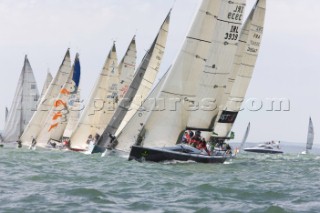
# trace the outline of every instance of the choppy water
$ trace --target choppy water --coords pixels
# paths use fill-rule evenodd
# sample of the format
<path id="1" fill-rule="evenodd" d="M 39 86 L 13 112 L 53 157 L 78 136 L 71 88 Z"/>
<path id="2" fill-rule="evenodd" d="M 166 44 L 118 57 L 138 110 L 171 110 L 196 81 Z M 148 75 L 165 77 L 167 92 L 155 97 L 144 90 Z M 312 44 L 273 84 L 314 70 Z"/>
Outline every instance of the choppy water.
<path id="1" fill-rule="evenodd" d="M 296 154 L 304 148 L 286 145 L 289 153 L 282 155 L 261 155 L 244 153 L 229 163 L 212 165 L 206 164 L 172 162 L 168 163 L 140 163 L 117 156 L 107 156 L 103 158 L 98 155 L 87 156 L 79 153 L 55 151 L 30 151 L 26 149 L 0 148 L 0 212 L 122 212 L 242 212 L 250 212 L 254 213 L 265 212 L 320 212 L 320 151 L 316 150 L 311 156 L 303 156 Z"/>

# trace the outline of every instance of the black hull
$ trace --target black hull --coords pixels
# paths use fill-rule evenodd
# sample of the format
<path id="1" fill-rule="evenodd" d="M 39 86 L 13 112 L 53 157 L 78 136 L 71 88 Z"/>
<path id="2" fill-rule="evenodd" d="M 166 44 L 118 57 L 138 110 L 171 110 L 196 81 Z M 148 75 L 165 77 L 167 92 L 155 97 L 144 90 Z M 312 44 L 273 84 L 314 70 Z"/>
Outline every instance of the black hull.
<path id="1" fill-rule="evenodd" d="M 102 146 L 95 145 L 91 153 L 91 154 L 102 153 L 107 149 L 104 147 L 100 147 Z"/>
<path id="2" fill-rule="evenodd" d="M 166 161 L 176 160 L 181 161 L 193 161 L 201 163 L 222 163 L 226 161 L 228 157 L 222 156 L 207 156 L 199 154 L 193 154 L 178 152 L 168 150 L 159 148 L 148 148 L 137 146 L 132 146 L 131 152 L 130 153 L 129 160 L 136 160 L 140 162 L 145 161 L 159 162 Z"/>
<path id="3" fill-rule="evenodd" d="M 283 152 L 281 151 L 271 150 L 255 149 L 244 149 L 244 151 L 249 152 L 257 153 L 270 154 L 283 154 Z"/>

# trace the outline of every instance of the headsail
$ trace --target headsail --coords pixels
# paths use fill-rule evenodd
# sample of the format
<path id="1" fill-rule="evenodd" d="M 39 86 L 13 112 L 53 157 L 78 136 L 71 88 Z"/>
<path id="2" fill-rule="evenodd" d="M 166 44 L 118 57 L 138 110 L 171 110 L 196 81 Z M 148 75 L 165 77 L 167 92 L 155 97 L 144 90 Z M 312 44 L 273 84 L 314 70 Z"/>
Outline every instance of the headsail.
<path id="1" fill-rule="evenodd" d="M 118 103 L 118 95 L 119 73 L 117 67 L 118 66 L 115 43 L 114 43 L 106 59 L 105 63 L 101 72 L 94 87 L 90 97 L 84 110 L 81 116 L 78 124 L 70 139 L 71 143 L 71 147 L 85 149 L 87 145 L 86 142 L 89 135 L 95 136 L 95 134 L 101 134 L 106 127 L 110 120 Z"/>
<path id="2" fill-rule="evenodd" d="M 309 121 L 308 131 L 307 140 L 306 149 L 306 153 L 310 153 L 308 152 L 311 151 L 313 145 L 314 137 L 314 130 L 312 121 L 310 116 Z"/>
<path id="3" fill-rule="evenodd" d="M 14 99 L 7 117 L 7 121 L 3 130 L 2 137 L 4 141 L 9 142 L 17 141 L 21 135 L 32 116 L 37 107 L 37 103 L 39 98 L 39 94 L 37 86 L 33 72 L 27 56 L 25 56 L 24 65 L 20 75 L 17 87 L 15 93 Z"/>
<path id="4" fill-rule="evenodd" d="M 117 130 L 116 134 L 118 134 L 132 117 L 142 104 L 147 96 L 150 92 L 153 86 L 155 80 L 160 68 L 161 63 L 165 50 L 169 27 L 170 22 L 171 10 L 170 10 L 165 19 L 159 31 L 156 42 L 155 53 L 152 53 L 153 56 L 150 59 L 150 61 L 141 83 L 137 92 L 130 106 L 130 110 L 126 114 Z"/>
<path id="5" fill-rule="evenodd" d="M 130 152 L 130 147 L 135 144 L 138 144 L 141 139 L 141 138 L 138 136 L 143 135 L 144 129 L 144 124 L 149 116 L 153 110 L 163 110 L 162 108 L 162 104 L 158 102 L 156 98 L 166 78 L 168 71 L 162 76 L 162 78 L 161 79 L 155 87 L 151 92 L 142 105 L 139 109 L 129 121 L 122 130 L 117 136 L 116 149 L 122 151 L 126 152 Z M 159 109 L 154 108 L 159 104 L 160 104 Z"/>
<path id="6" fill-rule="evenodd" d="M 122 100 L 127 91 L 129 86 L 131 83 L 133 79 L 135 69 L 136 65 L 137 53 L 136 47 L 135 36 L 134 36 L 131 41 L 129 46 L 123 58 L 118 66 L 119 76 L 120 81 L 119 86 L 119 93 L 118 98 L 119 96 L 119 102 Z"/>
<path id="7" fill-rule="evenodd" d="M 78 124 L 82 108 L 82 103 L 80 99 L 80 90 L 78 87 L 78 90 L 76 94 L 71 94 L 68 102 L 69 112 L 68 123 L 63 134 L 63 138 L 70 138 L 73 132 L 74 132 L 77 125 Z"/>
<path id="8" fill-rule="evenodd" d="M 183 102 L 187 102 L 194 97 L 196 88 L 195 82 L 197 82 L 207 59 L 211 45 L 211 41 L 214 31 L 221 0 L 203 0 L 201 5 L 196 15 L 195 19 L 187 36 L 181 50 L 168 74 L 158 95 L 157 98 L 165 101 L 166 107 L 164 111 L 153 111 L 144 125 L 145 131 L 144 140 L 143 142 L 144 146 L 155 147 L 175 144 L 179 135 L 185 128 L 187 124 L 188 114 L 183 107 Z"/>
<path id="9" fill-rule="evenodd" d="M 246 40 L 242 40 L 239 44 L 240 44 L 239 49 L 242 49 L 242 45 L 246 45 L 240 58 L 239 63 L 234 64 L 234 69 L 239 69 L 236 72 L 236 77 L 231 89 L 230 94 L 224 107 L 223 106 L 220 110 L 214 126 L 214 132 L 220 137 L 224 137 L 228 134 L 231 129 L 239 111 L 240 111 L 241 105 L 243 101 L 252 76 L 257 58 L 262 38 L 264 22 L 266 7 L 266 0 L 258 0 L 251 13 L 249 16 L 242 34 L 244 39 L 246 36 Z M 248 30 L 248 35 L 246 35 Z"/>
<path id="10" fill-rule="evenodd" d="M 160 67 L 162 57 L 164 53 L 164 48 L 166 43 L 168 31 L 170 16 L 170 11 L 162 25 L 157 35 L 150 48 L 146 53 L 143 59 L 134 76 L 134 79 L 130 85 L 128 90 L 107 127 L 99 139 L 95 147 L 92 152 L 95 153 L 99 152 L 103 152 L 109 146 L 113 140 L 117 130 L 118 130 L 120 125 L 123 121 L 127 113 L 134 113 L 129 117 L 131 118 L 138 109 L 141 103 L 135 101 L 140 99 L 140 101 L 144 100 L 147 96 L 152 87 L 154 81 Z M 137 97 L 138 95 L 138 99 L 134 99 Z"/>
<path id="11" fill-rule="evenodd" d="M 50 72 L 48 70 L 47 74 L 42 90 L 39 101 L 42 101 L 40 100 L 44 97 L 45 93 L 49 86 L 53 78 Z"/>
<path id="12" fill-rule="evenodd" d="M 66 83 L 71 71 L 71 66 L 69 49 L 67 51 L 60 67 L 55 77 L 52 81 L 47 90 L 43 98 L 39 104 L 36 111 L 33 115 L 27 126 L 24 131 L 20 139 L 23 143 L 27 145 L 31 144 L 32 138 L 36 138 L 40 132 L 47 117 L 53 105 L 54 100 L 58 95 L 60 91 L 62 86 Z"/>

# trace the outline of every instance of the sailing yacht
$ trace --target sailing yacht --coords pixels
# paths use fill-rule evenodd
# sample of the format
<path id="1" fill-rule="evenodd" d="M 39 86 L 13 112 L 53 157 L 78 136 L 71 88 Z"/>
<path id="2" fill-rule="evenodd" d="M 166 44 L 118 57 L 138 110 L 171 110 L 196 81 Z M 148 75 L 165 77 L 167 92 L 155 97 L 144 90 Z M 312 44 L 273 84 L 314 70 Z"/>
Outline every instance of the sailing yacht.
<path id="1" fill-rule="evenodd" d="M 69 104 L 69 99 L 71 95 L 76 94 L 79 86 L 81 73 L 80 62 L 78 53 L 76 55 L 75 60 L 73 65 L 72 70 L 66 82 L 60 90 L 59 94 L 54 100 L 53 106 L 48 114 L 47 118 L 44 124 L 42 129 L 39 134 L 36 138 L 37 146 L 42 147 L 51 147 L 55 148 L 56 144 L 61 142 L 63 134 L 67 125 L 70 115 L 70 110 L 71 106 Z"/>
<path id="2" fill-rule="evenodd" d="M 250 126 L 250 121 L 249 123 L 246 130 L 245 134 L 237 151 L 237 154 L 241 152 L 242 151 L 247 140 L 248 134 L 249 136 Z"/>
<path id="3" fill-rule="evenodd" d="M 80 118 L 75 130 L 72 134 L 70 138 L 70 143 L 71 149 L 76 151 L 80 150 L 82 151 L 86 150 L 88 137 L 90 136 L 100 135 L 103 131 L 114 112 L 114 108 L 117 106 L 118 102 L 119 75 L 118 68 L 118 62 L 115 43 L 114 43 L 107 57 L 102 70 L 93 89 L 88 102 Z"/>
<path id="4" fill-rule="evenodd" d="M 306 150 L 301 153 L 302 154 L 309 154 L 312 148 L 314 139 L 314 132 L 313 123 L 311 119 L 311 116 L 309 119 L 308 132 L 307 137 Z"/>
<path id="5" fill-rule="evenodd" d="M 240 40 L 238 50 L 242 52 L 237 54 L 236 60 L 234 62 L 233 71 L 229 77 L 229 84 L 227 84 L 228 88 L 224 91 L 222 103 L 220 101 L 219 111 L 216 119 L 215 120 L 213 131 L 217 134 L 216 141 L 227 136 L 231 129 L 241 108 L 248 87 L 253 74 L 255 65 L 258 55 L 262 39 L 266 5 L 266 0 L 258 0 L 254 6 L 243 28 L 243 32 Z"/>
<path id="6" fill-rule="evenodd" d="M 28 123 L 36 109 L 39 97 L 39 93 L 33 72 L 27 56 L 26 54 L 24 61 L 24 64 L 22 69 L 16 89 L 13 101 L 9 112 L 6 108 L 6 121 L 4 129 L 2 133 L 2 140 L 5 142 L 16 142 L 19 138 L 26 127 Z"/>
<path id="7" fill-rule="evenodd" d="M 122 122 L 126 122 L 125 120 L 128 114 L 132 117 L 135 113 L 131 114 L 132 112 L 136 112 L 141 104 L 141 100 L 142 101 L 146 98 L 152 87 L 161 64 L 167 39 L 170 17 L 171 9 L 162 24 L 156 37 L 148 51 L 146 53 L 140 65 L 135 73 L 134 77 L 123 99 L 120 103 L 103 134 L 99 137 L 95 146 L 91 153 L 103 153 L 106 149 L 115 146 L 114 141 L 116 133 L 120 127 Z"/>
<path id="8" fill-rule="evenodd" d="M 167 78 L 158 97 L 167 98 L 179 97 L 187 103 L 192 105 L 198 97 L 202 97 L 201 93 L 204 92 L 209 97 L 214 98 L 218 107 L 210 110 L 192 110 L 188 111 L 181 107 L 177 107 L 172 113 L 168 110 L 161 112 L 153 111 L 147 116 L 147 120 L 143 124 L 142 131 L 136 134 L 138 138 L 142 138 L 141 144 L 147 153 L 150 153 L 150 149 L 167 149 L 170 147 L 174 147 L 177 142 L 180 142 L 182 133 L 187 129 L 201 131 L 213 132 L 218 135 L 212 138 L 219 138 L 219 142 L 223 142 L 227 137 L 236 118 L 228 115 L 236 115 L 239 110 L 249 84 L 258 53 L 260 42 L 262 37 L 265 9 L 265 0 L 258 0 L 246 22 L 245 26 L 240 35 L 239 27 L 241 24 L 241 20 L 230 20 L 233 16 L 242 17 L 245 5 L 245 1 L 240 1 L 232 2 L 224 0 L 218 1 L 203 1 L 198 14 L 210 18 L 212 14 L 216 19 L 211 20 L 216 24 L 205 25 L 209 23 L 197 23 L 194 33 L 199 33 L 198 37 L 190 37 L 195 38 L 200 42 L 207 41 L 212 41 L 206 43 L 207 49 L 206 55 L 194 54 L 194 60 L 203 62 L 189 71 L 193 77 L 191 82 L 184 78 Z M 143 148 L 133 145 L 130 154 L 130 158 L 138 159 L 143 152 Z M 207 29 L 214 26 L 210 34 L 206 35 L 209 39 L 200 39 L 203 32 L 198 30 L 202 27 Z M 223 103 L 223 95 L 228 87 L 230 87 L 230 94 L 227 99 L 226 103 Z M 168 75 L 178 77 L 175 64 Z M 222 162 L 214 160 L 214 156 L 207 156 L 205 153 L 200 156 L 197 162 L 201 162 L 201 158 L 206 158 L 213 157 L 213 162 Z M 185 55 L 178 64 L 188 63 L 191 60 Z M 240 66 L 235 66 L 236 54 L 242 56 L 238 60 Z M 217 141 L 210 141 L 211 147 L 211 155 L 215 154 L 212 149 Z M 235 76 L 234 83 L 228 80 L 231 76 Z M 186 155 L 180 152 L 175 153 L 177 156 Z M 181 82 L 180 91 L 176 82 Z M 163 153 L 163 160 L 166 160 L 166 153 Z M 184 74 L 188 76 L 188 72 L 184 69 Z M 243 43 L 244 47 L 242 49 L 239 43 Z M 222 120 L 230 117 L 233 120 Z M 241 98 L 235 100 L 237 94 Z M 236 100 L 237 106 L 232 105 Z M 151 161 L 153 156 L 148 155 Z M 190 157 L 185 159 L 196 160 Z M 239 36 L 242 40 L 238 42 Z M 225 60 L 228 56 L 230 60 Z M 193 67 L 197 64 L 193 62 Z M 228 156 L 224 156 L 226 161 Z M 228 15 L 235 13 L 234 16 Z M 195 20 L 204 20 L 195 18 Z M 231 113 L 225 113 L 231 111 Z"/>
<path id="9" fill-rule="evenodd" d="M 211 43 L 211 37 L 213 33 L 220 1 L 214 0 L 215 1 L 204 0 L 201 5 L 195 17 L 194 22 L 177 57 L 175 62 L 166 75 L 154 89 L 154 93 L 151 98 L 161 100 L 175 100 L 184 99 L 184 94 L 191 94 L 194 89 L 195 81 L 199 75 L 200 70 L 204 67 Z M 152 131 L 156 134 L 159 134 L 157 138 L 150 139 L 155 141 L 156 144 L 150 144 L 150 147 L 161 147 L 168 141 L 176 141 L 168 146 L 175 145 L 177 138 L 180 133 L 187 126 L 182 124 L 182 122 L 186 123 L 186 117 L 180 110 L 166 104 L 166 108 L 170 108 L 172 110 L 153 110 L 155 105 L 149 106 L 150 102 L 144 102 L 140 109 L 124 128 L 121 133 L 117 135 L 117 140 L 118 144 L 115 149 L 126 152 L 130 152 L 132 145 L 146 141 L 144 137 Z M 147 127 L 150 122 L 150 128 Z"/>
<path id="10" fill-rule="evenodd" d="M 63 86 L 67 81 L 70 75 L 71 71 L 71 65 L 69 49 L 68 49 L 65 55 L 61 65 L 56 75 L 50 84 L 46 91 L 44 96 L 38 105 L 36 112 L 33 115 L 31 119 L 24 130 L 20 138 L 21 141 L 24 145 L 29 146 L 33 143 L 31 142 L 38 137 L 44 125 L 48 115 L 54 105 L 54 102 Z"/>

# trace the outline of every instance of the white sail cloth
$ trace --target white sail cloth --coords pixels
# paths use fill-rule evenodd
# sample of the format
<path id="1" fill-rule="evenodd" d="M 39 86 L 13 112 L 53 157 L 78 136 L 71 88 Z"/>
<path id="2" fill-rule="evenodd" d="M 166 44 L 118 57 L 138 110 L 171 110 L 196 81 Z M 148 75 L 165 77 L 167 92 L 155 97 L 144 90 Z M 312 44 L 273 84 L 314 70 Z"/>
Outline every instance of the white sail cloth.
<path id="1" fill-rule="evenodd" d="M 113 114 L 118 102 L 118 93 L 119 77 L 117 57 L 115 44 L 114 43 L 108 55 L 102 70 L 99 76 L 84 110 L 82 113 L 78 124 L 70 139 L 71 143 L 71 147 L 76 148 L 80 148 L 85 149 L 87 145 L 86 142 L 89 135 L 95 136 L 95 134 L 101 134 L 106 127 L 110 120 Z"/>
<path id="2" fill-rule="evenodd" d="M 145 124 L 145 134 L 143 144 L 144 146 L 153 147 L 158 147 L 175 144 L 180 133 L 187 126 L 188 114 L 183 107 L 181 102 L 187 101 L 195 96 L 195 90 L 201 71 L 204 67 L 208 56 L 211 45 L 211 41 L 214 31 L 218 13 L 220 6 L 220 0 L 203 0 L 199 9 L 181 50 L 176 59 L 164 82 L 156 99 L 161 99 L 165 101 L 166 105 L 164 111 L 152 111 L 152 112 Z"/>
<path id="3" fill-rule="evenodd" d="M 20 138 L 23 143 L 28 146 L 31 144 L 33 138 L 37 138 L 40 132 L 53 105 L 54 100 L 58 95 L 60 91 L 62 86 L 66 83 L 71 71 L 71 67 L 70 54 L 68 50 L 58 71 L 55 77 L 50 84 L 43 98 L 39 104 L 36 111 L 33 115 L 27 126 L 24 131 Z"/>
<path id="4" fill-rule="evenodd" d="M 220 137 L 226 137 L 230 131 L 236 118 L 238 112 L 239 112 L 252 76 L 257 59 L 261 43 L 263 32 L 265 15 L 266 7 L 266 0 L 258 0 L 252 11 L 249 16 L 245 27 L 243 31 L 243 39 L 240 43 L 239 50 L 242 50 L 242 56 L 238 58 L 238 61 L 234 64 L 235 78 L 234 82 L 231 86 L 230 94 L 227 99 L 227 101 L 224 106 L 221 107 L 217 118 L 214 127 L 214 132 Z M 244 45 L 244 48 L 241 46 Z"/>
<path id="5" fill-rule="evenodd" d="M 2 139 L 6 142 L 14 142 L 18 140 L 28 123 L 36 109 L 39 97 L 39 93 L 33 72 L 27 56 L 25 56 L 24 64 L 19 79 L 18 84 L 16 88 L 15 95 L 9 112 L 7 115 L 7 120 L 4 129 L 2 133 Z"/>

